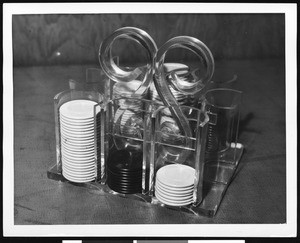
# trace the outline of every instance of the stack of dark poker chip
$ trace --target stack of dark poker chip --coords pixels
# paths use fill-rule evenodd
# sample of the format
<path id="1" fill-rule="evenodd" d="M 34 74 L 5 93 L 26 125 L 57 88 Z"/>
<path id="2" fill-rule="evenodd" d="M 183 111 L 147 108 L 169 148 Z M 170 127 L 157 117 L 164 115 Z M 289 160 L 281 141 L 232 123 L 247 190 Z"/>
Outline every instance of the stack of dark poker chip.
<path id="1" fill-rule="evenodd" d="M 114 151 L 110 153 L 107 165 L 107 183 L 110 189 L 116 192 L 124 194 L 129 194 L 140 193 L 142 189 L 142 152 L 132 152 L 125 150 L 120 150 Z"/>

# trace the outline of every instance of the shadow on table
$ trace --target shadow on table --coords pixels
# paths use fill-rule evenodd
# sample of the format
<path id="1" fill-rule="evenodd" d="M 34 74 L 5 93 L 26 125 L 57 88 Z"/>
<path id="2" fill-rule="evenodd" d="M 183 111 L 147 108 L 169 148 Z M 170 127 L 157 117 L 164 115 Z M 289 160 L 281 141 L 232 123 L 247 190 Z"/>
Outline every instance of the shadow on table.
<path id="1" fill-rule="evenodd" d="M 244 118 L 240 120 L 239 124 L 239 128 L 238 132 L 240 136 L 243 132 L 250 132 L 259 134 L 262 132 L 256 129 L 250 128 L 248 126 L 251 120 L 252 121 L 255 117 L 255 116 L 253 112 L 251 112 L 247 114 Z"/>

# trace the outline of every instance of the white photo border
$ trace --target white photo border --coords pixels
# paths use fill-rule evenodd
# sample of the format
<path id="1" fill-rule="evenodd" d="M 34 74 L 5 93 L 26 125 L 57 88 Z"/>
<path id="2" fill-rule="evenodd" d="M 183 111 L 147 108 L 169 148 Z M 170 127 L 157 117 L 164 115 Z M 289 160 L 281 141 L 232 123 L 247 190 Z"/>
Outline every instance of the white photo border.
<path id="1" fill-rule="evenodd" d="M 58 237 L 86 237 L 117 236 L 130 237 L 195 237 L 295 237 L 297 232 L 297 101 L 297 4 L 221 3 L 96 3 L 10 3 L 4 3 L 3 8 L 3 236 L 35 236 Z M 286 91 L 286 111 L 287 177 L 287 224 L 233 224 L 221 225 L 199 224 L 177 225 L 150 224 L 140 225 L 30 225 L 14 225 L 14 177 L 13 132 L 13 84 L 12 39 L 12 14 L 69 14 L 82 13 L 86 14 L 117 13 L 166 13 L 165 9 L 169 13 L 284 13 L 286 22 L 285 34 L 286 42 Z M 101 8 L 101 12 L 96 11 Z M 233 226 L 235 230 L 232 232 Z"/>

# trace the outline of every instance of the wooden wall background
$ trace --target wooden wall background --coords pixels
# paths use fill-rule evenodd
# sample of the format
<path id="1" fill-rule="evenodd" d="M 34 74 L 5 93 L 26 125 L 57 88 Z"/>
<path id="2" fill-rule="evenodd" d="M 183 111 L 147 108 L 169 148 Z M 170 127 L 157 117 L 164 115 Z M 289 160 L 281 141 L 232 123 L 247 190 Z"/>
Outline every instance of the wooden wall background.
<path id="1" fill-rule="evenodd" d="M 98 51 L 101 41 L 117 29 L 126 26 L 133 26 L 143 29 L 151 35 L 159 47 L 169 39 L 179 35 L 188 35 L 198 38 L 208 46 L 216 59 L 284 58 L 285 50 L 285 29 L 284 14 L 75 14 L 57 15 L 50 14 L 46 15 L 17 15 L 13 16 L 12 28 L 13 32 L 13 58 L 15 66 L 38 65 L 75 64 L 98 63 Z M 121 55 L 125 60 L 140 60 L 140 53 L 130 44 Z"/>

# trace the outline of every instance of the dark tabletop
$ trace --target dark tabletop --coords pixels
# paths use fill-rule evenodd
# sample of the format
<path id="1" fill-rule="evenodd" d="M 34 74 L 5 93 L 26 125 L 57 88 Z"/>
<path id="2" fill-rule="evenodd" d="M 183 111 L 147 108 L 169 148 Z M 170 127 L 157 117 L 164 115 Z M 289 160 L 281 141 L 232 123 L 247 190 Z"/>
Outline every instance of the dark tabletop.
<path id="1" fill-rule="evenodd" d="M 78 80 L 84 78 L 86 66 L 58 66 L 14 68 L 13 76 L 14 102 L 14 224 L 37 224 L 41 225 L 48 224 L 203 224 L 260 223 L 286 223 L 286 174 L 285 99 L 285 74 L 284 61 L 278 60 L 255 60 L 247 61 L 216 62 L 216 69 L 220 79 L 231 74 L 238 74 L 237 88 L 243 91 L 243 97 L 239 142 L 245 145 L 245 150 L 238 168 L 238 172 L 228 189 L 217 213 L 214 218 L 209 218 L 172 210 L 133 200 L 125 199 L 109 194 L 101 194 L 73 185 L 52 180 L 47 178 L 47 171 L 55 162 L 55 155 L 54 110 L 53 97 L 58 93 L 68 88 L 68 78 Z"/>

